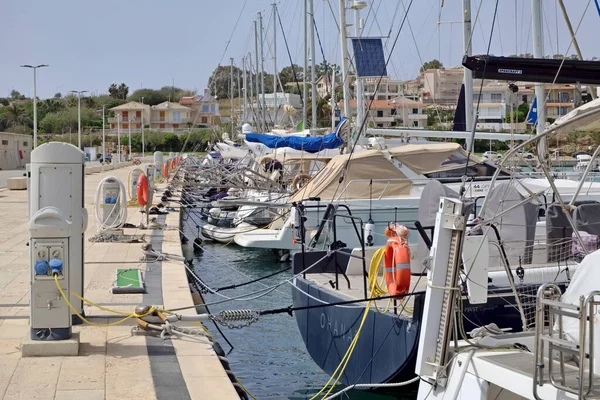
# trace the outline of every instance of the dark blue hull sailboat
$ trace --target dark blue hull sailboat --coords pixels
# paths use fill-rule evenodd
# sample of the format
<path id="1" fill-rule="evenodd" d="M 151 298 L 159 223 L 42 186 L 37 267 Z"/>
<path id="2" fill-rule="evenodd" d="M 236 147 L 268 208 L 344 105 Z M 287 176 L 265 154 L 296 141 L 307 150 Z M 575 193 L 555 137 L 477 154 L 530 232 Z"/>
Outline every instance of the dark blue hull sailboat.
<path id="1" fill-rule="evenodd" d="M 326 251 L 315 251 L 295 254 L 293 260 L 294 275 L 301 273 L 310 265 L 315 265 L 294 279 L 293 308 L 304 308 L 294 312 L 298 327 L 308 352 L 317 365 L 330 376 L 335 373 L 358 331 L 365 311 L 366 301 L 336 306 L 327 305 L 353 300 L 348 295 L 335 289 L 337 278 L 330 281 L 330 286 L 320 285 L 308 277 L 312 274 L 331 274 L 332 278 L 337 271 L 340 285 L 346 285 L 345 275 L 350 257 L 343 254 L 348 249 L 343 249 L 339 253 L 318 261 L 326 255 Z M 412 316 L 401 312 L 400 308 L 382 313 L 372 308 L 367 315 L 354 349 L 339 382 L 345 385 L 401 381 L 413 378 L 425 294 L 421 292 L 412 297 Z M 489 289 L 490 295 L 486 304 L 470 304 L 463 292 L 462 321 L 465 331 L 494 322 L 499 326 L 517 332 L 522 330 L 522 320 L 510 287 L 496 287 L 492 284 Z M 520 295 L 526 314 L 533 312 L 533 304 L 525 303 Z M 520 293 L 532 292 L 532 286 L 526 285 L 517 288 Z"/>

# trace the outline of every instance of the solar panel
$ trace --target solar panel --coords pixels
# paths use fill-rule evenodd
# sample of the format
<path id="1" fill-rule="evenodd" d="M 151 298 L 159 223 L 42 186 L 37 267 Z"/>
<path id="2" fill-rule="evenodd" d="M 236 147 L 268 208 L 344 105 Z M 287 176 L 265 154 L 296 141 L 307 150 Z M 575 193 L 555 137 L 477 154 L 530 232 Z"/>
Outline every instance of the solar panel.
<path id="1" fill-rule="evenodd" d="M 353 38 L 352 43 L 354 51 L 354 60 L 356 67 L 358 77 L 372 77 L 387 76 L 386 64 L 383 49 L 382 40 L 379 38 Z"/>

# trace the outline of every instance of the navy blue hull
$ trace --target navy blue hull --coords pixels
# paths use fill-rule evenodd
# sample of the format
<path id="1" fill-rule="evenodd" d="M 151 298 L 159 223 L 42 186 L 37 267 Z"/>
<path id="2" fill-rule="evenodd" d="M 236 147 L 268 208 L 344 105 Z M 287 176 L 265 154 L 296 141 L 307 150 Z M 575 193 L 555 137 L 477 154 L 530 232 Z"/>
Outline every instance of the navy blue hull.
<path id="1" fill-rule="evenodd" d="M 380 383 L 401 379 L 406 376 L 414 376 L 414 364 L 418 345 L 419 323 L 421 318 L 423 294 L 416 298 L 413 318 L 395 315 L 391 313 L 380 314 L 373 308 L 369 311 L 359 338 L 340 382 L 347 385 L 358 383 Z M 350 306 L 340 307 L 325 307 L 299 311 L 295 311 L 299 329 L 309 353 L 318 366 L 329 375 L 333 374 L 349 347 L 358 330 L 365 311 L 364 306 Z M 328 303 L 333 303 L 348 300 L 334 292 L 321 289 L 316 285 L 298 276 L 295 283 L 298 288 L 316 298 Z M 295 307 L 322 304 L 298 290 L 293 289 L 293 302 Z M 381 305 L 388 302 L 381 301 Z"/>

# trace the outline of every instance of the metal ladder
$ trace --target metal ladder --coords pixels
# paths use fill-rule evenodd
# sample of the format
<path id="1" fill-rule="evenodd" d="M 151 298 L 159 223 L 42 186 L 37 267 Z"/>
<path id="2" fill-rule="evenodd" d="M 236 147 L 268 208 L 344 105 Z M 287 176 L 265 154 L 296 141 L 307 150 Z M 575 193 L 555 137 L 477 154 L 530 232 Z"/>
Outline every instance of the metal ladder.
<path id="1" fill-rule="evenodd" d="M 593 334 L 594 328 L 593 319 L 596 308 L 600 303 L 600 291 L 594 291 L 586 296 L 580 296 L 578 305 L 560 302 L 561 290 L 556 284 L 548 283 L 541 286 L 537 293 L 535 339 L 535 348 L 534 352 L 535 366 L 533 384 L 533 394 L 536 399 L 541 399 L 537 390 L 546 383 L 550 383 L 558 389 L 576 395 L 578 399 L 586 399 L 594 387 L 594 351 Z M 564 318 L 578 319 L 579 323 L 579 345 L 565 339 L 564 326 Z M 575 380 L 566 376 L 565 369 L 565 359 L 577 359 L 577 375 Z M 558 371 L 554 370 L 558 363 Z"/>

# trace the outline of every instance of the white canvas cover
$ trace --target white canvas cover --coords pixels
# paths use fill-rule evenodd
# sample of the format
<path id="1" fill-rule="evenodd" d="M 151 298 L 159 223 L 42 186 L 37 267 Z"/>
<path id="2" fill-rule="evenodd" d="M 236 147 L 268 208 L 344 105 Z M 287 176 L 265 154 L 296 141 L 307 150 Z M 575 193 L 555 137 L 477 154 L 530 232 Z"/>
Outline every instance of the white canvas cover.
<path id="1" fill-rule="evenodd" d="M 581 131 L 591 131 L 600 130 L 600 97 L 575 109 L 558 119 L 551 125 L 546 130 L 553 130 L 553 133 Z"/>
<path id="2" fill-rule="evenodd" d="M 442 163 L 448 159 L 454 152 L 464 152 L 459 143 L 449 143 L 441 142 L 432 144 L 408 144 L 387 150 L 393 158 L 404 164 L 416 173 L 421 174 L 441 169 L 443 168 Z"/>
<path id="3" fill-rule="evenodd" d="M 342 155 L 334 157 L 319 173 L 309 181 L 307 185 L 292 196 L 290 202 L 298 201 L 311 197 L 318 197 L 323 201 L 339 199 L 343 200 L 384 198 L 404 196 L 409 194 L 412 183 L 403 173 L 396 168 L 390 160 L 386 159 L 382 152 L 378 150 L 368 150 L 357 153 L 353 153 L 349 163 L 348 162 L 350 155 Z M 380 179 L 372 183 L 372 189 L 370 184 L 370 179 Z M 348 165 L 348 170 L 344 169 Z"/>

